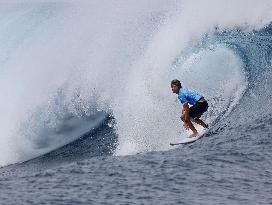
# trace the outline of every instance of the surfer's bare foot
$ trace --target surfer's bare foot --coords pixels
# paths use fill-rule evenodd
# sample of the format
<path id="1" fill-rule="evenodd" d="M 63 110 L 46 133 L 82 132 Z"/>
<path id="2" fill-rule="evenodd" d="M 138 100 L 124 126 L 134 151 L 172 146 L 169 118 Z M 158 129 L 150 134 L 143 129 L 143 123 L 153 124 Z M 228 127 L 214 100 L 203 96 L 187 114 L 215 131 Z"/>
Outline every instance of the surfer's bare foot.
<path id="1" fill-rule="evenodd" d="M 197 132 L 192 134 L 188 137 L 190 138 L 197 137 L 198 133 Z"/>

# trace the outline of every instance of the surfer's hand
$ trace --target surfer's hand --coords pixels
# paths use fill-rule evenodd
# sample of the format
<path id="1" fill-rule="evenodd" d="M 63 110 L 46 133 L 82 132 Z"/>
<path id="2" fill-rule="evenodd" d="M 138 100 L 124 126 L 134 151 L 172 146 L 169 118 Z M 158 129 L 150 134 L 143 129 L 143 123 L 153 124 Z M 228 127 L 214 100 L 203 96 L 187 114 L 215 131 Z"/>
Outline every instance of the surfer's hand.
<path id="1" fill-rule="evenodd" d="M 186 130 L 190 129 L 189 128 L 188 124 L 186 123 L 183 124 L 183 125 Z"/>

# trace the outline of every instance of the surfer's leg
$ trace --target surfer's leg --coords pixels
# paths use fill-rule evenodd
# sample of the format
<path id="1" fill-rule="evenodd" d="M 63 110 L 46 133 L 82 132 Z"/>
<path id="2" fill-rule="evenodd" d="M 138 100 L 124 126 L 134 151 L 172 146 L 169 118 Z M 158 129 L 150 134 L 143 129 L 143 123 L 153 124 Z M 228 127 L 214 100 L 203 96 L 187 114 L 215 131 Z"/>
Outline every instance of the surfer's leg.
<path id="1" fill-rule="evenodd" d="M 189 128 L 189 126 L 188 126 L 186 122 L 185 124 L 185 116 L 184 111 L 183 113 L 180 119 L 181 119 L 181 120 L 184 124 L 183 125 L 186 130 L 190 129 Z"/>
<path id="2" fill-rule="evenodd" d="M 189 120 L 185 120 L 185 116 L 184 113 L 181 117 L 181 119 L 184 123 L 184 127 L 187 129 L 190 128 L 188 129 L 192 130 L 193 134 L 191 135 L 190 136 L 190 137 L 194 137 L 198 135 L 198 133 L 190 119 Z"/>
<path id="3" fill-rule="evenodd" d="M 192 119 L 192 121 L 204 127 L 204 128 L 208 128 L 208 124 L 205 123 L 205 122 L 198 118 L 194 119 Z"/>
<path id="4" fill-rule="evenodd" d="M 189 129 L 193 132 L 192 136 L 191 134 L 190 137 L 195 137 L 199 134 L 198 133 L 193 124 L 191 121 L 192 120 L 188 120 L 184 122 L 188 125 Z"/>
<path id="5" fill-rule="evenodd" d="M 199 102 L 194 105 L 195 106 L 190 107 L 189 112 L 189 116 L 190 114 L 191 119 L 193 122 L 198 124 L 204 127 L 204 128 L 208 128 L 208 126 L 205 122 L 200 119 L 201 115 L 205 112 L 207 111 L 208 107 L 208 105 L 206 101 L 204 102 Z"/>

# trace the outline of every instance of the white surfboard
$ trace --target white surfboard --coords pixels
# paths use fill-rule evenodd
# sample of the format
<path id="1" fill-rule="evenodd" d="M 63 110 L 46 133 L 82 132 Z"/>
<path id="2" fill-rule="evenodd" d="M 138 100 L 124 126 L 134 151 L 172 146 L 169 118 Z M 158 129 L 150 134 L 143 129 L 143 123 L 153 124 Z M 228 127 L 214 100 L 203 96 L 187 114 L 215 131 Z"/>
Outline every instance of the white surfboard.
<path id="1" fill-rule="evenodd" d="M 173 142 L 169 144 L 172 146 L 185 144 L 189 144 L 194 142 L 199 139 L 203 136 L 208 132 L 210 128 L 206 129 L 200 128 L 199 131 L 198 135 L 195 137 L 191 137 L 181 138 L 181 140 L 177 142 Z"/>
<path id="2" fill-rule="evenodd" d="M 181 141 L 174 143 L 170 143 L 171 146 L 179 145 L 184 144 L 188 144 L 193 142 L 199 139 L 204 135 L 202 134 L 200 135 L 199 135 L 195 137 L 188 137 L 181 139 Z"/>

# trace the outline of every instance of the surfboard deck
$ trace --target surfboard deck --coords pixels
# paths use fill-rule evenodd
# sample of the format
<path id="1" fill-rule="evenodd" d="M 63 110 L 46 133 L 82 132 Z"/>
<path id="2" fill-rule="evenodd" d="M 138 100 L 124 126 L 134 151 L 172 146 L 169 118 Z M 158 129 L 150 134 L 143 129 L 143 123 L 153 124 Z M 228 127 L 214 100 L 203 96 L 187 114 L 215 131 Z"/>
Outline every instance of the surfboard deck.
<path id="1" fill-rule="evenodd" d="M 190 137 L 192 138 L 188 137 L 187 137 L 176 143 L 170 143 L 171 146 L 180 145 L 185 144 L 189 144 L 194 142 L 199 139 L 204 135 L 202 134 L 200 135 L 199 135 L 196 137 Z"/>

